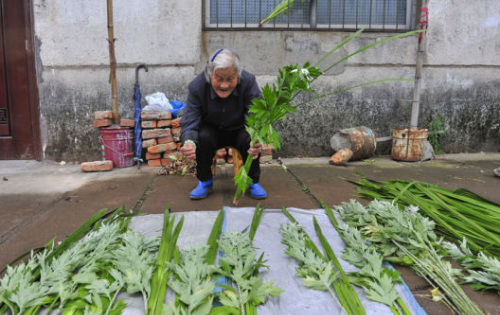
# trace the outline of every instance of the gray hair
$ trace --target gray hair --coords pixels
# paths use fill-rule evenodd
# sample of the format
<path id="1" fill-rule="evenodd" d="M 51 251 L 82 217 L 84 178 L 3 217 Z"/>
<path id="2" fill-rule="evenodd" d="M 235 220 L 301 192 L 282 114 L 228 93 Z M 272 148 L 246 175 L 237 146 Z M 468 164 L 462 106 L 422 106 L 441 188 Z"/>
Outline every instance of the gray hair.
<path id="1" fill-rule="evenodd" d="M 240 81 L 242 70 L 240 66 L 239 57 L 236 53 L 228 49 L 218 49 L 214 54 L 208 62 L 205 69 L 205 77 L 208 83 L 211 84 L 211 77 L 214 70 L 221 68 L 228 68 L 233 67 L 236 69 L 238 76 L 238 82 Z"/>

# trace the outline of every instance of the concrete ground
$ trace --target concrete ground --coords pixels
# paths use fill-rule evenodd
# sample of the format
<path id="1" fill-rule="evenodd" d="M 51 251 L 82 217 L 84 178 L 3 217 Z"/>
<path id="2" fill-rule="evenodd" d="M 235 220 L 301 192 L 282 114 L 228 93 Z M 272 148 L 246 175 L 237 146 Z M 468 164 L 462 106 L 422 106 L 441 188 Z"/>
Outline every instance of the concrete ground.
<path id="1" fill-rule="evenodd" d="M 58 240 L 63 239 L 76 229 L 94 213 L 103 208 L 113 209 L 122 205 L 139 213 L 162 213 L 170 205 L 172 211 L 218 210 L 225 206 L 231 206 L 235 188 L 232 182 L 233 171 L 231 166 L 218 166 L 214 184 L 214 193 L 204 200 L 193 201 L 188 198 L 189 191 L 196 185 L 196 179 L 190 176 L 158 175 L 158 169 L 145 166 L 119 169 L 104 173 L 82 173 L 78 165 L 62 164 L 49 161 L 0 161 L 0 269 L 21 254 L 33 248 L 41 246 L 54 237 Z M 394 179 L 421 180 L 451 189 L 466 188 L 496 203 L 500 203 L 500 179 L 493 175 L 493 169 L 500 166 L 500 154 L 480 154 L 443 155 L 434 160 L 418 163 L 395 162 L 387 156 L 375 157 L 363 161 L 351 162 L 345 167 L 328 165 L 328 158 L 306 159 L 283 159 L 287 172 L 275 162 L 262 167 L 261 184 L 267 189 L 269 197 L 260 203 L 266 208 L 279 210 L 282 206 L 309 209 L 320 209 L 320 199 L 331 207 L 353 198 L 354 186 L 341 178 L 355 179 L 358 173 L 375 180 Z M 431 301 L 429 287 L 424 280 L 418 277 L 408 268 L 395 266 L 402 274 L 404 279 L 419 302 L 429 315 L 454 314 L 446 305 Z M 467 294 L 490 314 L 500 314 L 500 297 L 497 292 L 479 293 L 465 287 Z M 245 195 L 238 206 L 244 207 L 257 205 L 257 201 Z"/>

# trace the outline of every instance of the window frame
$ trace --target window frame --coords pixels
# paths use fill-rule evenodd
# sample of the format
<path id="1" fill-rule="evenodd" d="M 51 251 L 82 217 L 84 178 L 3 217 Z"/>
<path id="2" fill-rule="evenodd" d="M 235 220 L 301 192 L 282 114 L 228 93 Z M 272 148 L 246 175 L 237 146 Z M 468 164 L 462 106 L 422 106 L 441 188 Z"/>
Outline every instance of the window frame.
<path id="1" fill-rule="evenodd" d="M 365 32 L 390 32 L 394 33 L 414 30 L 418 27 L 419 18 L 416 13 L 421 9 L 421 0 L 407 0 L 406 23 L 402 24 L 387 24 L 357 23 L 351 23 L 335 24 L 331 23 L 331 17 L 329 24 L 318 24 L 316 13 L 318 0 L 311 0 L 309 9 L 310 15 L 310 23 L 282 23 L 278 23 L 274 20 L 267 23 L 261 27 L 258 27 L 258 23 L 250 23 L 246 22 L 242 23 L 210 23 L 210 2 L 215 0 L 202 0 L 202 27 L 204 31 L 281 31 L 285 30 L 296 31 L 353 31 L 365 28 Z M 265 16 L 259 18 L 262 20 Z M 351 0 L 343 0 L 344 2 Z M 248 15 L 245 12 L 245 17 Z M 245 11 L 247 6 L 245 4 Z"/>

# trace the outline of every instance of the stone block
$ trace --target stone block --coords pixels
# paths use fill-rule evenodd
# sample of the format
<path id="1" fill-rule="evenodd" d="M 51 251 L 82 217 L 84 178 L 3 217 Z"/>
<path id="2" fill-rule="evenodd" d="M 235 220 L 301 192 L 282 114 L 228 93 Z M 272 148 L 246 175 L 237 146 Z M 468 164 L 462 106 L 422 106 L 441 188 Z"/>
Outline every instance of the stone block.
<path id="1" fill-rule="evenodd" d="M 165 137 L 161 137 L 157 138 L 158 145 L 159 144 L 163 144 L 173 142 L 173 137 L 171 136 L 167 136 Z"/>
<path id="2" fill-rule="evenodd" d="M 155 120 L 143 120 L 141 123 L 141 127 L 147 129 L 152 129 L 157 127 L 157 121 Z"/>
<path id="3" fill-rule="evenodd" d="M 104 127 L 111 126 L 113 123 L 111 119 L 94 119 L 92 123 L 93 127 L 95 128 L 99 128 Z"/>
<path id="4" fill-rule="evenodd" d="M 81 163 L 81 170 L 84 172 L 92 172 L 109 171 L 113 169 L 113 161 L 109 160 L 105 160 L 107 161 L 101 161 L 87 162 Z"/>
<path id="5" fill-rule="evenodd" d="M 97 111 L 93 113 L 94 119 L 113 119 L 113 112 L 111 111 Z"/>
<path id="6" fill-rule="evenodd" d="M 134 119 L 122 118 L 120 121 L 120 126 L 123 127 L 127 127 L 134 128 L 135 126 L 135 121 Z"/>
<path id="7" fill-rule="evenodd" d="M 163 137 L 170 136 L 171 134 L 171 130 L 169 129 L 148 129 L 142 131 L 142 137 L 143 139 L 147 139 Z"/>
<path id="8" fill-rule="evenodd" d="M 146 152 L 145 158 L 147 159 L 145 160 L 152 160 L 159 159 L 163 156 L 162 155 L 161 153 L 152 153 Z"/>
<path id="9" fill-rule="evenodd" d="M 154 139 L 144 140 L 142 142 L 142 148 L 146 148 L 157 145 L 157 140 L 156 138 L 152 138 Z"/>
<path id="10" fill-rule="evenodd" d="M 166 120 L 159 120 L 157 123 L 157 127 L 160 128 L 170 127 L 171 125 L 172 120 L 168 119 L 164 119 Z"/>
<path id="11" fill-rule="evenodd" d="M 161 159 L 156 159 L 154 160 L 148 160 L 147 162 L 148 166 L 155 167 L 163 166 L 161 164 Z"/>
<path id="12" fill-rule="evenodd" d="M 165 144 L 161 144 L 154 146 L 148 147 L 148 149 L 147 149 L 149 153 L 161 153 L 169 151 L 172 151 L 176 149 L 176 147 L 175 143 L 167 143 Z"/>

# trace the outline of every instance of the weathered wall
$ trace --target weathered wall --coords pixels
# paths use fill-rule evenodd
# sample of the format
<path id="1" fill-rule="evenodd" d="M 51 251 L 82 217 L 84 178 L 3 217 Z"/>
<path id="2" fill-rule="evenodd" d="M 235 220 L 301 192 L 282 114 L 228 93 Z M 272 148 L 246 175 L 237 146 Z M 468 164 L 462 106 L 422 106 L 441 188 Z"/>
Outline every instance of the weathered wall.
<path id="1" fill-rule="evenodd" d="M 109 83 L 109 56 L 107 38 L 107 16 L 106 1 L 98 0 L 76 1 L 54 0 L 35 0 L 34 9 L 38 56 L 37 61 L 40 102 L 42 138 L 45 159 L 72 161 L 82 161 L 100 158 L 99 131 L 92 128 L 92 112 L 99 110 L 112 110 L 111 87 Z M 185 100 L 185 88 L 194 76 L 194 64 L 199 61 L 200 53 L 201 20 L 199 16 L 202 4 L 198 1 L 114 0 L 114 26 L 116 58 L 118 63 L 117 76 L 119 109 L 120 117 L 133 118 L 134 105 L 132 98 L 135 79 L 135 67 L 142 62 L 149 66 L 149 72 L 140 71 L 139 81 L 143 95 L 162 91 L 172 100 Z"/>
<path id="2" fill-rule="evenodd" d="M 140 72 L 140 82 L 143 95 L 159 91 L 166 92 L 168 99 L 185 101 L 187 84 L 201 70 L 213 51 L 223 46 L 239 52 L 245 68 L 257 75 L 259 85 L 272 82 L 278 68 L 290 63 L 315 62 L 350 34 L 339 32 L 261 31 L 229 32 L 201 31 L 201 1 L 115 0 L 114 12 L 120 112 L 121 117 L 133 115 L 132 91 L 135 65 L 146 62 L 150 67 L 150 73 Z M 428 53 L 423 74 L 420 127 L 424 127 L 439 116 L 446 117 L 442 148 L 448 152 L 499 151 L 500 147 L 500 57 L 500 19 L 496 13 L 500 11 L 500 3 L 496 0 L 474 1 L 460 0 L 446 1 L 430 1 L 430 26 L 428 34 Z M 105 1 L 35 0 L 35 28 L 38 47 L 39 86 L 43 141 L 45 158 L 57 160 L 86 160 L 99 158 L 98 132 L 91 127 L 92 113 L 97 110 L 111 109 L 111 89 L 108 83 L 109 71 Z M 378 137 L 392 136 L 392 128 L 409 126 L 413 86 L 412 82 L 390 82 L 365 87 L 337 94 L 306 105 L 276 126 L 281 133 L 283 146 L 280 156 L 321 156 L 333 154 L 328 140 L 337 129 L 364 125 L 370 127 Z M 388 78 L 414 78 L 417 38 L 413 36 L 389 42 L 351 58 L 314 83 L 320 93 L 373 80 Z M 364 33 L 328 59 L 333 61 L 390 34 Z"/>

